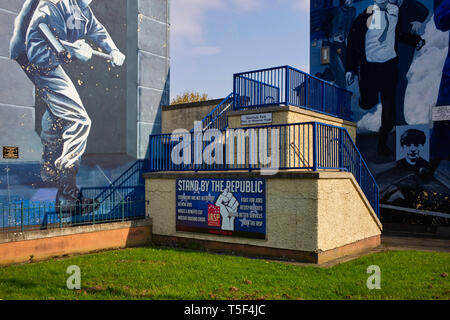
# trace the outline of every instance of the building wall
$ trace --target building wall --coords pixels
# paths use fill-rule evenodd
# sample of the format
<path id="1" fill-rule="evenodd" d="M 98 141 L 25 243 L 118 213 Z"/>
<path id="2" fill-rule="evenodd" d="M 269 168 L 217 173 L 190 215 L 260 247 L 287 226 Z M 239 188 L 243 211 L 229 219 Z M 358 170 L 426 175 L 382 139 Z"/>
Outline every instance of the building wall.
<path id="1" fill-rule="evenodd" d="M 307 252 L 316 252 L 327 251 L 338 248 L 380 235 L 382 229 L 381 224 L 350 173 L 314 173 L 291 172 L 283 173 L 267 178 L 266 187 L 266 240 L 258 240 L 181 232 L 176 232 L 176 178 L 192 177 L 190 173 L 174 173 L 146 174 L 146 181 L 147 216 L 153 220 L 153 235 L 188 239 L 213 241 L 239 245 L 244 245 Z M 236 178 L 236 173 L 196 173 L 195 178 L 221 177 Z M 248 177 L 251 173 L 238 173 L 241 178 Z M 335 223 L 337 228 L 332 228 Z"/>
<path id="2" fill-rule="evenodd" d="M 356 141 L 356 124 L 351 122 L 334 117 L 328 116 L 317 112 L 311 111 L 296 107 L 289 106 L 287 107 L 280 107 L 279 106 L 271 108 L 270 107 L 258 110 L 240 111 L 234 112 L 229 115 L 229 128 L 238 128 L 243 127 L 241 124 L 241 115 L 246 114 L 269 113 L 273 113 L 273 119 L 272 124 L 276 125 L 311 122 L 319 122 L 340 127 L 346 128 L 354 141 Z M 261 126 L 260 124 L 255 126 Z"/>
<path id="3" fill-rule="evenodd" d="M 138 11 L 137 20 L 138 24 L 137 59 L 137 91 L 136 117 L 129 117 L 129 121 L 126 129 L 132 132 L 135 128 L 137 132 L 135 143 L 133 139 L 128 143 L 127 153 L 134 154 L 134 148 L 136 148 L 136 154 L 139 159 L 148 157 L 148 151 L 149 135 L 154 134 L 161 133 L 161 109 L 163 105 L 168 105 L 170 100 L 169 96 L 170 92 L 170 21 L 169 0 L 138 0 Z M 128 7 L 132 6 L 129 2 Z M 128 110 L 132 110 L 131 106 Z"/>
<path id="4" fill-rule="evenodd" d="M 220 103 L 224 99 L 218 99 L 202 102 L 190 103 L 184 104 L 163 106 L 162 111 L 162 133 L 172 133 L 174 130 L 181 129 L 191 130 L 194 126 L 195 121 L 200 121 Z"/>
<path id="5" fill-rule="evenodd" d="M 322 179 L 318 181 L 318 214 L 318 223 L 320 227 L 318 231 L 318 243 L 321 250 L 325 251 L 346 245 L 355 242 L 355 239 L 365 239 L 373 237 L 380 234 L 381 224 L 366 201 L 360 188 L 354 179 Z M 368 210 L 372 214 L 368 217 Z"/>
<path id="6" fill-rule="evenodd" d="M 22 7 L 23 1 L 17 0 L 0 0 L 0 75 L 2 79 L 0 89 L 0 147 L 5 146 L 19 147 L 21 156 L 18 161 L 39 161 L 41 156 L 42 150 L 39 137 L 35 130 L 35 91 L 34 86 L 16 62 L 9 59 L 9 43 L 13 32 L 14 20 Z M 7 162 L 18 162 L 16 160 L 0 159 L 0 161 Z"/>

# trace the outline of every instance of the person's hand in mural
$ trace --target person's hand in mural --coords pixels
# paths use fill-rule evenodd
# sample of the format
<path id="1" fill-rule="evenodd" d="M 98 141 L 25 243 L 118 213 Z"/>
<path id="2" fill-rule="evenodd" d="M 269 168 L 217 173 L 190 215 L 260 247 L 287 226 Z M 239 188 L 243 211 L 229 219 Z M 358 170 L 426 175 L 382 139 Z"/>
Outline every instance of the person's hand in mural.
<path id="1" fill-rule="evenodd" d="M 83 39 L 76 41 L 73 45 L 75 46 L 72 48 L 70 47 L 68 48 L 71 55 L 83 62 L 87 62 L 91 59 L 93 54 L 93 50 L 90 45 L 86 43 L 84 39 Z"/>
<path id="2" fill-rule="evenodd" d="M 111 53 L 112 60 L 111 63 L 113 67 L 120 66 L 118 67 L 122 66 L 125 60 L 126 56 L 123 54 L 118 50 L 113 50 Z"/>
<path id="3" fill-rule="evenodd" d="M 355 77 L 355 75 L 351 72 L 347 72 L 346 75 L 346 81 L 348 86 L 350 86 L 354 83 Z"/>
<path id="4" fill-rule="evenodd" d="M 222 230 L 226 230 L 233 231 L 234 229 L 234 221 L 237 216 L 237 211 L 239 203 L 232 193 L 226 188 L 223 193 L 219 196 L 216 202 L 216 206 L 220 207 L 220 212 L 222 219 Z"/>

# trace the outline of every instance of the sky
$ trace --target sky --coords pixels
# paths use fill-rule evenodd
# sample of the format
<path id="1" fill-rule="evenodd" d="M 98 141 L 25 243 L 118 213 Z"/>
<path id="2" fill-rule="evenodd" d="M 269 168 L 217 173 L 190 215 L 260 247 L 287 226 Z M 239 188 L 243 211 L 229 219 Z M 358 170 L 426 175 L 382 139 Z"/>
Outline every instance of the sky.
<path id="1" fill-rule="evenodd" d="M 224 98 L 232 92 L 233 74 L 263 68 L 287 65 L 309 72 L 309 0 L 170 0 L 170 25 L 171 38 L 170 42 L 171 62 L 171 100 L 188 90 L 207 94 L 210 99 Z"/>

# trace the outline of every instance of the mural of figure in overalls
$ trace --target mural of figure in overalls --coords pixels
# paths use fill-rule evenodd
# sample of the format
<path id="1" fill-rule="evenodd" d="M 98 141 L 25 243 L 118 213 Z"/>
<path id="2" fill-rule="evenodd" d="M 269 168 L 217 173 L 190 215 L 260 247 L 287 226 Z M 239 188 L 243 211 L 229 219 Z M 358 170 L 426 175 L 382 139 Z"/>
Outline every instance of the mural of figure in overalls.
<path id="1" fill-rule="evenodd" d="M 86 43 L 84 39 L 89 39 L 96 43 L 105 53 L 109 54 L 112 66 L 122 66 L 126 57 L 118 49 L 104 26 L 97 20 L 89 6 L 92 0 L 26 0 L 15 22 L 14 34 L 11 40 L 10 49 L 11 58 L 17 61 L 36 87 L 36 93 L 46 102 L 47 109 L 43 117 L 41 137 L 44 149 L 41 164 L 41 176 L 43 181 L 55 183 L 58 188 L 56 199 L 56 205 L 59 210 L 73 212 L 75 206 L 83 208 L 82 212 L 90 212 L 95 210 L 96 205 L 92 199 L 83 198 L 76 184 L 76 176 L 80 166 L 81 158 L 85 151 L 91 126 L 91 121 L 73 83 L 61 66 L 76 61 L 86 62 L 90 60 L 94 52 L 90 45 Z M 39 27 L 42 23 L 46 25 L 56 38 L 63 43 L 69 43 L 62 52 L 55 52 Z"/>

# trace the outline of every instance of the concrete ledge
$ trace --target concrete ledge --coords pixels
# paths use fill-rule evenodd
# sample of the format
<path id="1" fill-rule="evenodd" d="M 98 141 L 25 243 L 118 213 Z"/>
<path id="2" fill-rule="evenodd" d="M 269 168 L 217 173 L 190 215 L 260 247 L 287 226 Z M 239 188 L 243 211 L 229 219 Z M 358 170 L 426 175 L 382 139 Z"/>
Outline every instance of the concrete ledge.
<path id="1" fill-rule="evenodd" d="M 146 220 L 114 223 L 97 225 L 83 226 L 73 228 L 38 231 L 6 235 L 1 235 L 0 246 L 0 265 L 5 265 L 24 262 L 32 260 L 36 261 L 64 255 L 89 253 L 102 250 L 141 246 L 151 242 L 152 232 L 152 221 L 148 219 Z"/>
<path id="2" fill-rule="evenodd" d="M 191 248 L 199 246 L 203 249 L 208 251 L 226 253 L 231 253 L 250 257 L 271 258 L 318 264 L 327 263 L 341 258 L 350 255 L 361 253 L 377 247 L 381 244 L 381 238 L 379 235 L 350 244 L 331 250 L 323 252 L 312 252 L 293 250 L 281 249 L 242 244 L 229 243 L 216 241 L 194 239 L 171 236 L 157 235 L 152 235 L 152 241 L 154 244 L 166 246 L 187 248 Z"/>
<path id="3" fill-rule="evenodd" d="M 238 116 L 248 114 L 262 113 L 279 112 L 290 112 L 302 114 L 313 117 L 317 118 L 316 122 L 322 120 L 335 122 L 343 124 L 343 125 L 352 126 L 356 128 L 357 124 L 353 122 L 349 121 L 336 117 L 322 113 L 318 111 L 309 110 L 304 108 L 290 105 L 287 106 L 283 105 L 272 105 L 274 106 L 269 106 L 261 108 L 250 109 L 246 110 L 236 111 L 230 112 L 228 116 L 230 117 L 234 116 Z"/>
<path id="4" fill-rule="evenodd" d="M 352 255 L 361 253 L 366 252 L 371 249 L 375 248 L 381 245 L 381 235 L 378 235 L 365 239 L 337 248 L 321 252 L 318 253 L 318 263 L 320 264 L 336 260 L 349 255 Z"/>
<path id="5" fill-rule="evenodd" d="M 197 172 L 192 171 L 174 172 L 152 172 L 144 173 L 143 176 L 146 179 L 172 179 L 180 177 L 211 178 L 230 178 L 230 175 L 236 174 L 235 178 L 241 178 L 245 179 L 252 178 L 264 178 L 271 179 L 275 178 L 277 179 L 281 178 L 292 179 L 348 179 L 354 176 L 348 172 L 343 172 L 335 170 L 331 171 L 321 171 L 315 172 L 307 170 L 302 171 L 300 170 L 286 170 L 280 171 L 273 175 L 262 176 L 260 170 L 255 170 L 251 172 L 247 171 L 229 170 L 231 171 Z"/>
<path id="6" fill-rule="evenodd" d="M 0 233 L 0 244 L 11 242 L 33 240 L 49 238 L 61 236 L 73 235 L 87 233 L 97 232 L 108 231 L 127 228 L 133 228 L 151 226 L 153 221 L 150 219 L 146 219 L 144 220 L 138 220 L 121 222 L 107 223 L 93 225 L 79 226 L 75 227 L 50 229 L 46 230 L 27 231 L 22 233 L 6 233 L 4 234 Z"/>
<path id="7" fill-rule="evenodd" d="M 223 98 L 224 99 L 219 99 L 203 101 L 199 102 L 187 103 L 171 105 L 166 105 L 162 106 L 162 110 L 165 111 L 176 110 L 188 108 L 202 107 L 204 106 L 217 105 L 225 99 Z"/>

